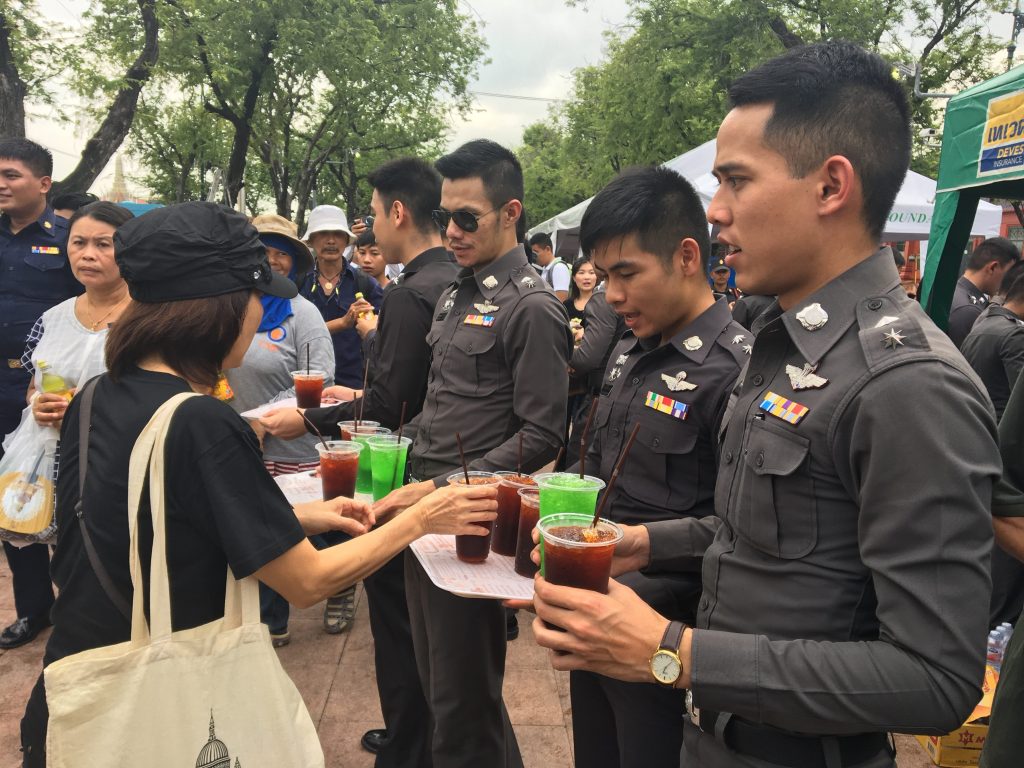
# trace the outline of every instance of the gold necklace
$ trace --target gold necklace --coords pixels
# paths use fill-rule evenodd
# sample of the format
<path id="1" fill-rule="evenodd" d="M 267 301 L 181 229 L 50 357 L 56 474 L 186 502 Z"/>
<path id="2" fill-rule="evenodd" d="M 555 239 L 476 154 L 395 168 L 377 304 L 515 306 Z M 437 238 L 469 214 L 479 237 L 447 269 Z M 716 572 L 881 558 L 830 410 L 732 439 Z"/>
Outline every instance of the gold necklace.
<path id="1" fill-rule="evenodd" d="M 325 277 L 322 272 L 318 272 L 318 278 L 322 283 L 322 285 L 326 293 L 330 293 L 334 288 L 334 280 L 338 279 L 345 269 L 344 265 L 333 277 L 329 278 Z"/>
<path id="2" fill-rule="evenodd" d="M 94 322 L 91 323 L 90 330 L 95 332 L 100 324 L 129 299 L 130 295 L 127 294 L 108 310 L 104 315 Z M 91 309 L 93 305 L 92 301 L 86 293 L 85 298 L 90 307 L 89 318 L 92 321 L 93 313 Z"/>

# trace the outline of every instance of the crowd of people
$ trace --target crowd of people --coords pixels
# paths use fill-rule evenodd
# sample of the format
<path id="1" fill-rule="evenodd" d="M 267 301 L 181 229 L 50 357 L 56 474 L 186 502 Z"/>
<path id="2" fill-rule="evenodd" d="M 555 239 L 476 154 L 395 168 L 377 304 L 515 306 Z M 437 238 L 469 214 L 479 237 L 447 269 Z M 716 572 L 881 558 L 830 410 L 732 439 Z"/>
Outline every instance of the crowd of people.
<path id="1" fill-rule="evenodd" d="M 137 218 L 114 204 L 80 199 L 47 202 L 53 162 L 45 149 L 26 139 L 0 139 L 0 345 L 0 429 L 11 441 L 30 427 L 61 439 L 55 466 L 57 542 L 6 547 L 19 619 L 0 634 L 0 648 L 24 646 L 52 623 L 43 666 L 131 636 L 127 469 L 136 437 L 160 406 L 180 392 L 203 393 L 181 404 L 168 431 L 165 485 L 173 629 L 195 628 L 224 615 L 224 570 L 261 581 L 261 613 L 275 647 L 289 643 L 288 608 L 325 602 L 324 630 L 340 632 L 351 624 L 354 584 L 366 585 L 384 727 L 361 736 L 380 768 L 523 766 L 501 691 L 515 610 L 536 612 L 532 631 L 557 670 L 569 670 L 575 764 L 584 768 L 895 766 L 892 732 L 942 735 L 962 725 L 980 697 L 989 626 L 1018 619 L 1024 599 L 1024 512 L 1020 438 L 1024 431 L 1024 268 L 1012 243 L 996 238 L 974 248 L 943 333 L 905 291 L 881 231 L 911 159 L 909 106 L 886 61 L 849 43 L 828 43 L 795 48 L 734 80 L 713 169 L 720 186 L 706 211 L 689 181 L 665 168 L 626 169 L 593 198 L 580 225 L 580 257 L 563 262 L 546 233 L 525 239 L 522 169 L 514 153 L 489 140 L 473 140 L 434 162 L 398 157 L 370 173 L 370 213 L 353 221 L 336 205 L 314 208 L 303 233 L 280 215 L 247 217 L 208 202 L 159 208 Z M 447 484 L 456 469 L 537 472 L 553 463 L 609 481 L 632 433 L 636 440 L 601 510 L 622 529 L 607 595 L 558 585 L 537 576 L 533 601 L 465 599 L 435 586 L 407 545 L 425 533 L 481 534 L 497 508 L 495 487 Z M 412 437 L 406 482 L 373 504 L 347 499 L 291 505 L 272 478 L 317 467 L 316 435 L 339 438 L 342 422 L 358 419 Z M 996 768 L 1019 758 L 1023 632 L 1007 652 L 983 763 Z M 21 725 L 24 766 L 46 765 L 47 691 L 40 675 Z M 238 415 L 294 396 L 292 370 L 323 370 L 329 402 L 318 408 L 273 407 L 247 420 Z M 593 416 L 584 457 L 578 440 L 589 413 Z M 152 546 L 152 526 L 142 528 L 140 548 Z"/>

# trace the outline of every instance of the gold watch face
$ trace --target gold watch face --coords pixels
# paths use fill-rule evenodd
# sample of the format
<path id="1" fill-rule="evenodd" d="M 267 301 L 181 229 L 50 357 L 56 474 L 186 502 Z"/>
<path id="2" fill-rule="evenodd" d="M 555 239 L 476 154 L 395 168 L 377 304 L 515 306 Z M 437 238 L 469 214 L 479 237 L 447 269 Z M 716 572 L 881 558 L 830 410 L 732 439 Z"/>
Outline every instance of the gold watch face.
<path id="1" fill-rule="evenodd" d="M 671 685 L 675 683 L 681 672 L 681 665 L 677 656 L 671 651 L 660 650 L 655 653 L 651 659 L 650 665 L 652 673 L 656 680 L 661 683 L 667 685 Z"/>

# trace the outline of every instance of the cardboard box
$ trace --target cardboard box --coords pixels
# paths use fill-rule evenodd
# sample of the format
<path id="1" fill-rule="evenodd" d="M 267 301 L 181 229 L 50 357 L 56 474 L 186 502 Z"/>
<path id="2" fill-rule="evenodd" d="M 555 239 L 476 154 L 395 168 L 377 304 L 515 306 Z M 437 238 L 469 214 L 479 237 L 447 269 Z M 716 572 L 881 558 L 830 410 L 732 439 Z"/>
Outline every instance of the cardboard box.
<path id="1" fill-rule="evenodd" d="M 944 768 L 970 768 L 978 765 L 982 748 L 987 737 L 989 727 L 985 725 L 968 724 L 945 736 L 920 736 L 916 737 L 935 764 Z"/>

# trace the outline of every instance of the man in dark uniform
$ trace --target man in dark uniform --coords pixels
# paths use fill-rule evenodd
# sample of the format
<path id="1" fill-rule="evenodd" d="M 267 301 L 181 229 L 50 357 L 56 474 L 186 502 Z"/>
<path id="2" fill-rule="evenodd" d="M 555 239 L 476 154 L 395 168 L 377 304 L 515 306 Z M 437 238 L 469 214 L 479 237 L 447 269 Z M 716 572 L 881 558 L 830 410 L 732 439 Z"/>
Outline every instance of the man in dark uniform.
<path id="1" fill-rule="evenodd" d="M 554 459 L 562 443 L 571 338 L 565 309 L 527 261 L 524 247 L 517 241 L 517 223 L 522 214 L 523 176 L 516 156 L 493 142 L 477 139 L 436 161 L 443 180 L 441 202 L 434 221 L 445 229 L 460 269 L 454 284 L 441 295 L 427 339 L 433 352 L 423 410 L 411 425 L 416 434 L 411 453 L 412 476 L 421 480 L 398 490 L 374 505 L 379 518 L 408 505 L 442 484 L 460 465 L 456 434 L 460 432 L 470 470 L 515 470 L 521 444 L 523 471 L 532 473 Z M 502 700 L 507 619 L 499 601 L 460 598 L 434 586 L 410 551 L 406 558 L 406 586 L 418 668 L 433 720 L 432 752 L 433 768 L 494 768 L 522 766 L 517 742 Z"/>
<path id="2" fill-rule="evenodd" d="M 581 224 L 581 246 L 605 281 L 607 302 L 625 321 L 628 331 L 612 353 L 599 400 L 587 454 L 587 470 L 607 481 L 634 423 L 641 427 L 603 514 L 617 523 L 633 524 L 714 515 L 717 435 L 728 397 L 753 343 L 753 336 L 733 321 L 725 298 L 716 299 L 705 278 L 710 245 L 704 211 L 698 196 L 686 179 L 665 167 L 629 170 L 600 191 L 588 207 Z M 574 751 L 578 764 L 627 768 L 674 768 L 678 763 L 683 736 L 678 724 L 685 712 L 679 692 L 650 683 L 628 683 L 581 670 L 571 673 Z M 634 571 L 619 578 L 663 616 L 693 624 L 700 591 L 700 574 L 642 574 Z"/>
<path id="3" fill-rule="evenodd" d="M 997 419 L 1001 419 L 1012 391 L 1024 367 L 1024 274 L 1019 265 L 1007 271 L 1006 278 L 1015 278 L 1010 284 L 1000 288 L 999 296 L 986 306 L 961 346 L 961 352 L 983 382 L 995 408 Z M 991 574 L 993 583 L 990 604 L 990 626 L 994 627 L 1005 621 L 1014 623 L 1024 606 L 1024 565 L 996 545 L 992 552 Z"/>
<path id="4" fill-rule="evenodd" d="M 687 768 L 797 766 L 893 768 L 888 731 L 942 734 L 959 727 L 980 697 L 988 618 L 988 561 L 992 543 L 990 502 L 1000 467 L 994 413 L 981 383 L 948 339 L 903 291 L 889 248 L 878 249 L 883 227 L 910 160 L 909 106 L 888 62 L 851 44 L 834 42 L 795 48 L 733 81 L 729 94 L 733 105 L 718 133 L 714 173 L 721 183 L 708 209 L 741 289 L 779 298 L 756 322 L 752 353 L 729 403 L 721 445 L 714 517 L 673 520 L 628 527 L 616 569 L 702 571 L 703 588 L 694 628 L 671 623 L 614 580 L 607 596 L 551 585 L 538 577 L 535 603 L 539 616 L 570 631 L 560 634 L 534 622 L 538 643 L 567 654 L 551 658 L 556 669 L 586 669 L 628 680 L 658 680 L 689 692 L 683 757 Z"/>
<path id="5" fill-rule="evenodd" d="M 67 221 L 55 215 L 46 198 L 51 186 L 52 156 L 48 150 L 27 139 L 0 139 L 0 270 L 3 274 L 0 284 L 0 434 L 6 436 L 17 427 L 26 404 L 26 395 L 30 379 L 21 362 L 27 337 L 34 323 L 46 310 L 81 291 L 82 287 L 73 276 L 66 254 Z M 50 625 L 49 612 L 54 600 L 49 573 L 49 548 L 41 543 L 18 549 L 4 541 L 4 548 L 12 574 L 18 620 L 0 633 L 0 648 L 13 648 L 29 642 L 45 627 Z"/>
<path id="6" fill-rule="evenodd" d="M 991 238 L 982 242 L 970 256 L 964 274 L 958 280 L 951 305 L 948 322 L 948 333 L 955 345 L 959 348 L 976 321 L 988 304 L 992 295 L 998 290 L 1005 272 L 1017 262 L 1020 254 L 1012 242 L 1004 238 Z"/>
<path id="7" fill-rule="evenodd" d="M 335 406 L 305 410 L 305 415 L 323 434 L 340 435 L 339 422 L 361 416 L 397 432 L 404 402 L 407 423 L 422 411 L 432 353 L 426 341 L 439 297 L 455 280 L 457 268 L 442 243 L 431 213 L 441 205 L 441 178 L 435 169 L 420 159 L 404 158 L 386 163 L 368 176 L 372 188 L 373 233 L 387 263 L 404 265 L 403 271 L 385 290 L 370 365 L 368 387 L 361 398 Z M 429 714 L 416 667 L 405 592 L 404 555 L 400 554 L 364 581 L 374 639 L 377 683 L 386 728 L 367 731 L 362 740 L 364 747 L 377 753 L 376 768 L 415 768 L 430 764 L 430 731 Z M 306 424 L 292 408 L 268 414 L 261 421 L 271 434 L 291 438 L 306 434 Z"/>
<path id="8" fill-rule="evenodd" d="M 731 305 L 741 297 L 741 293 L 738 288 L 728 285 L 732 274 L 731 270 L 725 262 L 724 258 L 719 257 L 715 259 L 709 274 L 713 293 L 715 298 L 724 298 Z"/>

